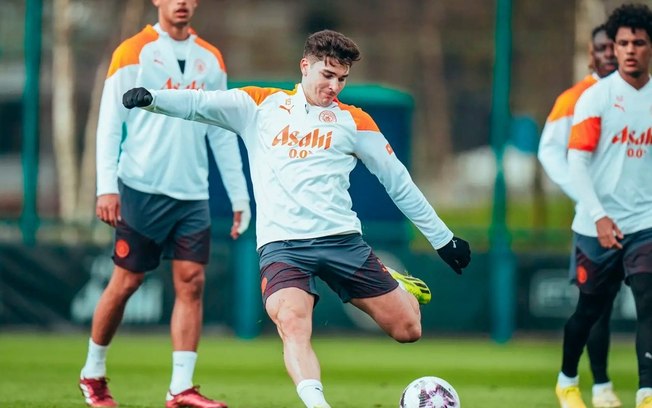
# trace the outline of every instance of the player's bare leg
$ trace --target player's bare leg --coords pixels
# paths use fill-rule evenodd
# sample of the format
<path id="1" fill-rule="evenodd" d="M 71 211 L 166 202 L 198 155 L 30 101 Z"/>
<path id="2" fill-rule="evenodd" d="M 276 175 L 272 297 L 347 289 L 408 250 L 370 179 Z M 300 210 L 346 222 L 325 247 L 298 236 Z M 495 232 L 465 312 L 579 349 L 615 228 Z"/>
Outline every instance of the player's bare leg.
<path id="1" fill-rule="evenodd" d="M 122 320 L 127 302 L 131 296 L 140 286 L 144 280 L 145 274 L 132 272 L 119 266 L 115 266 L 110 280 L 99 300 L 94 313 L 91 333 L 91 337 L 94 342 L 99 345 L 108 345 L 113 338 Z"/>
<path id="2" fill-rule="evenodd" d="M 106 355 L 108 347 L 116 332 L 122 320 L 127 301 L 143 282 L 144 274 L 131 272 L 119 266 L 115 266 L 112 276 L 97 305 L 94 314 L 92 323 L 91 336 L 86 362 L 81 372 L 79 385 L 87 405 L 94 407 L 113 407 L 117 405 L 113 399 L 107 385 L 106 372 Z"/>
<path id="3" fill-rule="evenodd" d="M 173 279 L 175 291 L 175 301 L 171 318 L 171 332 L 173 349 L 176 351 L 196 351 L 201 333 L 202 320 L 203 316 L 202 311 L 203 292 L 205 279 L 204 266 L 196 262 L 181 260 L 173 260 L 172 264 L 173 272 Z"/>
<path id="4" fill-rule="evenodd" d="M 175 291 L 175 301 L 171 318 L 171 334 L 173 349 L 173 366 L 172 377 L 166 401 L 166 408 L 188 407 L 197 408 L 223 408 L 227 407 L 226 403 L 212 400 L 200 394 L 198 388 L 193 385 L 193 377 L 197 356 L 197 349 L 201 333 L 203 314 L 203 294 L 205 278 L 204 266 L 200 263 L 183 260 L 172 260 L 173 280 Z"/>
<path id="5" fill-rule="evenodd" d="M 378 297 L 352 299 L 351 303 L 369 315 L 376 321 L 380 328 L 397 341 L 403 343 L 414 342 L 420 339 L 421 335 L 421 326 L 419 304 L 413 295 L 400 288 L 394 290 Z"/>
<path id="6" fill-rule="evenodd" d="M 274 323 L 283 342 L 284 360 L 287 371 L 297 387 L 297 391 L 302 400 L 307 407 L 328 407 L 323 395 L 323 388 L 320 378 L 320 366 L 316 355 L 311 345 L 312 323 L 312 312 L 314 304 L 314 296 L 298 288 L 291 287 L 279 290 L 268 297 L 265 304 L 267 313 Z"/>

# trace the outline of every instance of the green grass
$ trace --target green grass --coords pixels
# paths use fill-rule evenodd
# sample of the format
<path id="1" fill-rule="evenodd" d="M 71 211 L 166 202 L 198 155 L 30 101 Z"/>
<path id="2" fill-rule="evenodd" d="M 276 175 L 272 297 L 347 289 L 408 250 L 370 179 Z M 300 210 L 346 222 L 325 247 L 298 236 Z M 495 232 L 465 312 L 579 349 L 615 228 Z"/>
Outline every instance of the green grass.
<path id="1" fill-rule="evenodd" d="M 560 360 L 560 340 L 527 339 L 515 340 L 506 345 L 497 345 L 485 339 L 448 338 L 440 339 L 431 334 L 414 344 L 400 345 L 387 338 L 316 337 L 314 345 L 321 362 L 323 382 L 328 400 L 334 408 L 396 408 L 401 391 L 412 379 L 427 375 L 440 376 L 451 382 L 460 394 L 464 408 L 558 408 L 553 391 Z M 85 334 L 0 334 L 0 408 L 65 408 L 84 407 L 76 382 L 86 353 L 87 338 Z M 248 341 L 208 334 L 203 337 L 195 378 L 207 395 L 227 400 L 232 408 L 298 408 L 303 407 L 283 366 L 281 341 L 274 337 Z M 118 336 L 110 349 L 108 370 L 113 394 L 124 408 L 162 407 L 170 373 L 170 349 L 168 336 L 164 334 L 139 335 L 125 333 Z M 610 361 L 610 374 L 625 407 L 633 407 L 636 384 L 636 366 L 632 339 L 620 339 L 612 342 Z M 584 380 L 582 386 L 585 397 L 590 396 L 590 375 L 583 357 L 580 374 Z"/>

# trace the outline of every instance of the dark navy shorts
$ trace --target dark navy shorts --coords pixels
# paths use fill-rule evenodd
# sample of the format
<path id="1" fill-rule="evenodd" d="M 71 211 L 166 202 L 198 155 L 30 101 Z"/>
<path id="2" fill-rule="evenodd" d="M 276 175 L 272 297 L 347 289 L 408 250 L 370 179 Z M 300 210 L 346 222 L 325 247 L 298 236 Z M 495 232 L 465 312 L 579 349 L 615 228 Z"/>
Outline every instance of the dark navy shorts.
<path id="1" fill-rule="evenodd" d="M 577 274 L 576 257 L 575 253 L 577 244 L 577 239 L 579 234 L 573 233 L 572 236 L 571 250 L 569 258 L 569 271 L 568 269 L 570 284 L 577 284 Z"/>
<path id="2" fill-rule="evenodd" d="M 617 291 L 623 280 L 627 283 L 632 275 L 640 273 L 652 273 L 652 228 L 625 235 L 620 242 L 624 249 L 608 249 L 601 247 L 597 238 L 576 234 L 575 260 L 576 264 L 576 282 L 581 291 L 588 294 L 600 294 L 608 292 Z"/>
<path id="3" fill-rule="evenodd" d="M 283 288 L 294 287 L 301 289 L 315 296 L 315 305 L 320 297 L 316 289 L 316 278 L 323 280 L 346 303 L 352 299 L 376 297 L 394 290 L 398 285 L 368 244 L 357 234 L 338 235 L 309 239 L 280 241 L 268 243 L 259 249 L 262 299 L 264 304 L 270 295 Z"/>
<path id="4" fill-rule="evenodd" d="M 178 200 L 165 195 L 144 193 L 129 187 L 119 181 L 120 199 L 120 209 L 122 220 L 118 222 L 115 233 L 115 241 L 113 259 L 115 264 L 133 272 L 146 272 L 154 269 L 160 264 L 161 254 L 165 259 L 186 260 L 204 264 L 208 263 L 210 247 L 210 214 L 207 200 Z"/>

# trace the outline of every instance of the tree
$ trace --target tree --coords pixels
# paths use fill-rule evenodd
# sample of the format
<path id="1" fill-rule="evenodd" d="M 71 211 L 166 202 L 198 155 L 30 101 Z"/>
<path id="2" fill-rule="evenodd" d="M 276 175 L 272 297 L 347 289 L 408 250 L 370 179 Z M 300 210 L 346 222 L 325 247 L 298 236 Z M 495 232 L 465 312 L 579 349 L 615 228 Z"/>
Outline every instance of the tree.
<path id="1" fill-rule="evenodd" d="M 148 0 L 127 0 L 124 5 L 120 32 L 107 40 L 107 49 L 97 67 L 90 98 L 89 108 L 83 135 L 83 150 L 81 157 L 77 147 L 79 143 L 75 124 L 76 120 L 74 86 L 76 76 L 72 43 L 72 33 L 75 25 L 71 15 L 74 5 L 70 0 L 53 0 L 53 74 L 52 103 L 53 141 L 55 161 L 57 172 L 59 207 L 59 216 L 64 223 L 88 223 L 94 219 L 96 160 L 96 145 L 95 141 L 100 99 L 112 50 L 122 40 L 135 33 L 141 23 Z"/>

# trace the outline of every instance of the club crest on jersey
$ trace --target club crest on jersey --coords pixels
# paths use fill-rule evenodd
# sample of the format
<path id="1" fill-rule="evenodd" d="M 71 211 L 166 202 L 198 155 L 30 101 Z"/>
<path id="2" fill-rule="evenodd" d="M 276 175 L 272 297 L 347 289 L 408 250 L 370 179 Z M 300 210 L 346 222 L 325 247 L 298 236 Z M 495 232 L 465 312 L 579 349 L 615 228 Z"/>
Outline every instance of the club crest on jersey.
<path id="1" fill-rule="evenodd" d="M 206 63 L 202 60 L 201 59 L 197 59 L 196 61 L 195 59 L 195 71 L 201 74 L 202 72 L 203 74 L 206 70 Z"/>
<path id="2" fill-rule="evenodd" d="M 337 122 L 337 119 L 333 111 L 325 110 L 319 114 L 319 120 L 322 122 L 328 123 Z"/>

